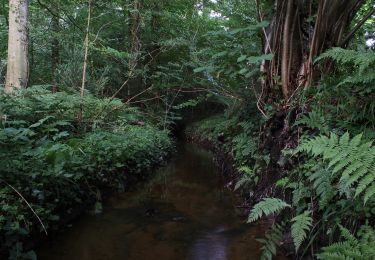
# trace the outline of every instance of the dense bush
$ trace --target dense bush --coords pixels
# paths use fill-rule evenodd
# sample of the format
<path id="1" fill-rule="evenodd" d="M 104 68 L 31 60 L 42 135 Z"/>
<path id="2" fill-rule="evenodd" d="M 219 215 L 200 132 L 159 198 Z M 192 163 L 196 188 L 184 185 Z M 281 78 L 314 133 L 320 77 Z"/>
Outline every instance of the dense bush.
<path id="1" fill-rule="evenodd" d="M 361 52 L 336 48 L 325 53 L 316 61 L 332 59 L 339 65 L 332 75 L 323 79 L 317 87 L 303 91 L 295 107 L 296 119 L 290 127 L 290 135 L 295 139 L 279 158 L 276 165 L 270 165 L 268 156 L 260 143 L 259 123 L 254 120 L 240 120 L 240 111 L 232 116 L 220 115 L 195 123 L 187 129 L 188 135 L 197 135 L 205 138 L 232 154 L 239 171 L 242 175 L 234 188 L 245 187 L 251 195 L 257 188 L 260 180 L 265 177 L 270 167 L 277 170 L 277 176 L 267 179 L 268 192 L 258 197 L 253 197 L 252 201 L 258 201 L 249 213 L 249 223 L 258 220 L 264 216 L 274 217 L 275 221 L 264 239 L 260 239 L 264 250 L 263 259 L 269 259 L 276 253 L 276 249 L 281 243 L 293 245 L 297 257 L 303 257 L 311 251 L 322 253 L 316 255 L 322 259 L 371 259 L 374 253 L 372 249 L 374 241 L 375 193 L 374 106 L 374 77 L 373 68 L 375 57 L 373 52 Z M 218 141 L 219 134 L 224 134 L 226 142 L 223 144 Z M 272 140 L 275 146 L 278 140 Z"/>
<path id="2" fill-rule="evenodd" d="M 30 235 L 55 228 L 62 218 L 68 218 L 76 209 L 101 200 L 101 191 L 108 188 L 121 189 L 126 181 L 141 177 L 140 173 L 163 161 L 172 147 L 168 133 L 144 122 L 144 118 L 134 109 L 128 107 L 118 100 L 99 99 L 87 94 L 84 100 L 83 122 L 76 121 L 80 105 L 79 95 L 75 93 L 60 92 L 54 94 L 42 87 L 34 87 L 18 93 L 14 96 L 0 95 L 0 158 L 1 162 L 0 167 L 0 251 L 9 250 L 13 258 L 20 256 L 22 249 L 21 242 Z"/>
<path id="3" fill-rule="evenodd" d="M 259 147 L 259 140 L 257 136 L 257 123 L 252 120 L 242 120 L 238 114 L 230 114 L 226 113 L 224 114 L 216 115 L 194 123 L 188 126 L 185 132 L 188 137 L 200 142 L 208 142 L 215 150 L 226 153 L 229 156 L 233 158 L 234 165 L 232 165 L 237 172 L 241 173 L 235 185 L 236 190 L 242 187 L 248 187 L 259 182 L 259 175 L 257 171 L 263 166 L 269 164 L 269 156 L 263 153 Z"/>
<path id="4" fill-rule="evenodd" d="M 375 178 L 374 127 L 374 79 L 373 67 L 375 59 L 374 53 L 334 48 L 321 56 L 317 61 L 328 60 L 338 65 L 333 73 L 322 80 L 318 86 L 303 92 L 298 106 L 302 112 L 298 114 L 292 130 L 299 136 L 297 147 L 285 149 L 283 157 L 289 167 L 279 167 L 282 178 L 275 183 L 278 197 L 283 198 L 272 204 L 263 205 L 263 200 L 253 207 L 250 215 L 277 215 L 283 224 L 282 229 L 284 233 L 290 233 L 298 256 L 302 257 L 313 249 L 319 249 L 324 246 L 322 253 L 318 255 L 321 259 L 370 259 L 373 255 L 371 248 L 374 242 L 374 232 L 373 228 L 375 212 L 375 186 L 373 182 Z M 266 248 L 265 256 L 271 256 L 270 248 Z M 357 233 L 360 239 L 352 235 Z M 280 209 L 284 209 L 280 215 Z"/>

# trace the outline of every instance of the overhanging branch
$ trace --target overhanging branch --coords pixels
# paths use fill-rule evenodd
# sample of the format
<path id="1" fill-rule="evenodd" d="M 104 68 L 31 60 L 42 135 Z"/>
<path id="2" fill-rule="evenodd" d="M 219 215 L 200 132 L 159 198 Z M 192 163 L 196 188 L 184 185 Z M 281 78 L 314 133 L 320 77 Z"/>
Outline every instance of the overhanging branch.
<path id="1" fill-rule="evenodd" d="M 361 27 L 375 12 L 375 4 L 372 9 L 353 29 L 340 44 L 341 48 L 342 47 L 346 46 L 351 39 L 352 39 L 355 34 Z"/>

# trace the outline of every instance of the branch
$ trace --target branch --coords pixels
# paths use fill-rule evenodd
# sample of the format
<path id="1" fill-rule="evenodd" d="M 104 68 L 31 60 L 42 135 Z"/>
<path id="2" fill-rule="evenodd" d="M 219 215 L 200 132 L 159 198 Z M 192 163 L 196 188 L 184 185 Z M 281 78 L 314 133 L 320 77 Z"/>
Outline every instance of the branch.
<path id="1" fill-rule="evenodd" d="M 361 27 L 375 12 L 375 4 L 372 9 L 353 29 L 340 44 L 341 47 L 346 46 L 351 39 L 352 39 L 355 34 Z"/>
<path id="2" fill-rule="evenodd" d="M 67 17 L 69 21 L 68 21 L 63 17 L 57 13 L 56 13 L 50 9 L 51 8 L 46 5 L 48 4 L 43 3 L 39 0 L 37 0 L 38 4 L 43 8 L 47 10 L 50 14 L 60 19 L 61 19 L 67 23 L 69 23 L 70 22 L 71 24 L 82 32 L 83 32 L 83 29 L 77 25 L 73 19 L 68 15 L 67 15 L 65 11 L 63 10 L 64 13 Z"/>
<path id="3" fill-rule="evenodd" d="M 127 100 L 126 103 L 129 104 L 130 102 L 131 101 L 139 96 L 152 89 L 153 87 L 153 85 L 150 86 L 150 87 L 146 89 L 132 97 Z"/>

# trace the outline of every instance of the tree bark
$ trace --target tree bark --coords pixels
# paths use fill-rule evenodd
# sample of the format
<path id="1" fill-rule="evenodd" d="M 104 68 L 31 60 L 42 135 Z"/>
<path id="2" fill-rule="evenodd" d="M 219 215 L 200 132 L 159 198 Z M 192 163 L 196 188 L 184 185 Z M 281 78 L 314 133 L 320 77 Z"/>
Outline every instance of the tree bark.
<path id="1" fill-rule="evenodd" d="M 29 71 L 28 56 L 28 25 L 27 27 L 28 19 L 28 0 L 9 0 L 9 25 L 8 48 L 8 59 L 5 92 L 10 93 L 17 89 L 26 88 L 28 84 Z"/>
<path id="2" fill-rule="evenodd" d="M 313 60 L 327 49 L 342 45 L 350 35 L 344 37 L 358 9 L 364 4 L 364 0 L 308 0 L 304 1 L 288 0 L 275 0 L 274 10 L 270 25 L 266 30 L 263 36 L 264 49 L 265 53 L 272 53 L 275 58 L 271 61 L 265 61 L 262 65 L 262 72 L 264 72 L 266 77 L 263 83 L 263 89 L 265 94 L 264 101 L 268 103 L 283 99 L 285 106 L 289 104 L 300 87 L 307 87 L 313 84 L 314 79 L 320 74 L 314 70 Z"/>

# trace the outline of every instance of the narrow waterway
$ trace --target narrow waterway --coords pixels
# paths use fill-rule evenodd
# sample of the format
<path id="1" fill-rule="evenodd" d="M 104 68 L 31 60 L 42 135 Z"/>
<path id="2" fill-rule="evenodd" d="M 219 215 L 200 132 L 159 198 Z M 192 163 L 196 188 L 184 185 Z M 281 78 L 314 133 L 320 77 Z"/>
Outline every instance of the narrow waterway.
<path id="1" fill-rule="evenodd" d="M 252 225 L 245 224 L 243 219 L 239 218 L 235 213 L 232 194 L 224 188 L 220 175 L 214 164 L 212 154 L 193 145 L 185 144 L 180 146 L 177 155 L 169 164 L 156 172 L 154 178 L 135 192 L 129 192 L 116 196 L 105 203 L 103 213 L 95 216 L 85 216 L 51 242 L 47 242 L 37 251 L 39 259 L 52 260 L 56 259 L 83 260 L 115 260 L 119 259 L 150 260 L 171 260 L 190 259 L 194 260 L 259 259 L 261 246 L 255 239 L 262 236 L 265 228 L 262 224 Z"/>

